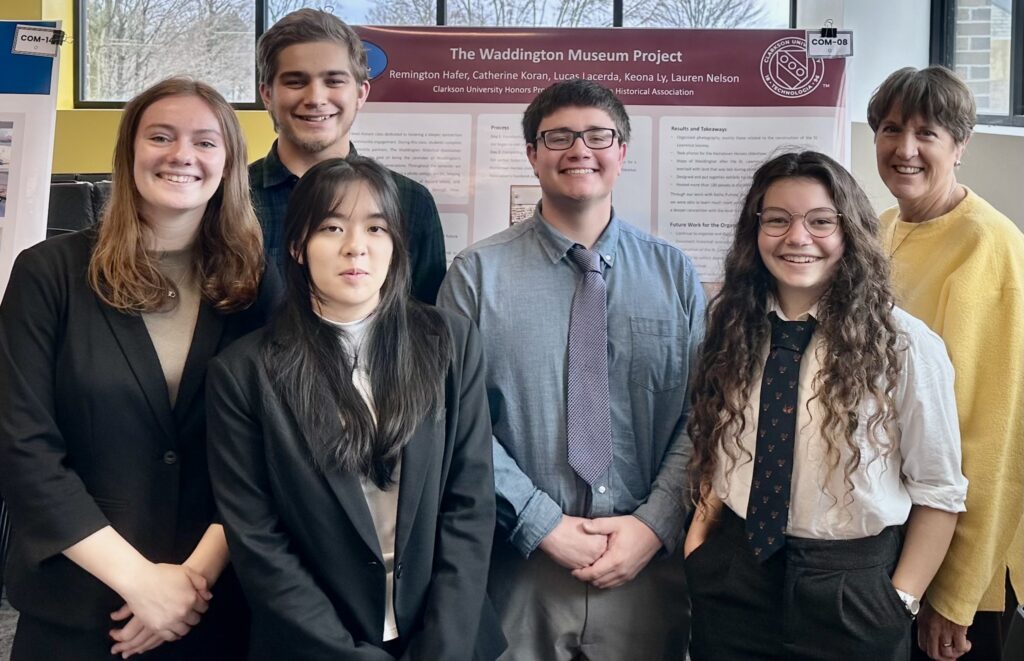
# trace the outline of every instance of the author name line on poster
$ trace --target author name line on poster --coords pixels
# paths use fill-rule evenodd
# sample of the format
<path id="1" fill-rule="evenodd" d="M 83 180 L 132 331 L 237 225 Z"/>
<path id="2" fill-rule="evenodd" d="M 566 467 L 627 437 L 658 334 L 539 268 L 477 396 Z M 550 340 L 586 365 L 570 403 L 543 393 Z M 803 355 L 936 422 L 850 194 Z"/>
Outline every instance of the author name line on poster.
<path id="1" fill-rule="evenodd" d="M 509 72 L 477 71 L 469 72 L 454 70 L 430 71 L 408 71 L 392 69 L 388 71 L 388 77 L 393 79 L 426 81 L 431 80 L 441 80 L 466 81 L 470 80 L 491 81 L 550 81 L 551 77 L 549 73 L 525 71 L 521 72 Z"/>

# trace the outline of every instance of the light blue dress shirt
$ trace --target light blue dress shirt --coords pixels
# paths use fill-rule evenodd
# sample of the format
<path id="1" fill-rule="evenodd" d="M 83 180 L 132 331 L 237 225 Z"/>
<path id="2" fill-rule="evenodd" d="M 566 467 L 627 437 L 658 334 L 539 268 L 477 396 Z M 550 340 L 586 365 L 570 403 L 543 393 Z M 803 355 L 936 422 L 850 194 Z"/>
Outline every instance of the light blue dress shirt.
<path id="1" fill-rule="evenodd" d="M 566 411 L 567 342 L 571 304 L 579 273 L 566 253 L 574 243 L 545 222 L 539 208 L 531 219 L 473 245 L 455 259 L 439 291 L 438 304 L 474 319 L 481 331 L 487 365 L 487 387 L 493 425 L 498 522 L 516 548 L 527 557 L 566 514 L 591 518 L 633 514 L 650 527 L 670 552 L 681 543 L 688 505 L 686 467 L 692 448 L 684 429 L 689 411 L 688 383 L 704 326 L 705 297 L 693 264 L 682 251 L 620 220 L 614 215 L 593 249 L 600 253 L 608 294 L 608 357 L 614 458 L 610 469 L 592 487 L 577 476 L 567 462 Z"/>

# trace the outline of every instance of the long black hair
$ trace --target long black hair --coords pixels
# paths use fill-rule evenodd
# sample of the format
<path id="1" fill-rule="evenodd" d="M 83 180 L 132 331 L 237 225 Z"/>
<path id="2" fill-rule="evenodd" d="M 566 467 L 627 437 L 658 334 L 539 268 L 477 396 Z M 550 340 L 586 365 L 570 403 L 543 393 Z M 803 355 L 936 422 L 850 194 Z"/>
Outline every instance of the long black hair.
<path id="1" fill-rule="evenodd" d="M 366 476 L 382 489 L 392 485 L 392 473 L 402 450 L 417 426 L 427 417 L 443 411 L 445 378 L 451 358 L 451 341 L 447 325 L 437 311 L 410 298 L 410 269 L 405 230 L 394 179 L 385 168 L 369 158 L 353 156 L 348 159 L 329 159 L 314 166 L 302 177 L 291 197 L 285 221 L 285 238 L 290 256 L 285 266 L 286 300 L 274 319 L 263 349 L 263 361 L 275 384 L 275 393 L 290 409 L 307 443 L 314 463 L 321 471 L 344 470 Z M 366 337 L 366 361 L 375 416 L 352 382 L 354 361 L 345 347 L 346 331 L 321 319 L 313 305 L 321 299 L 309 273 L 307 249 L 310 238 L 322 222 L 359 183 L 365 184 L 378 203 L 393 242 L 393 254 Z"/>

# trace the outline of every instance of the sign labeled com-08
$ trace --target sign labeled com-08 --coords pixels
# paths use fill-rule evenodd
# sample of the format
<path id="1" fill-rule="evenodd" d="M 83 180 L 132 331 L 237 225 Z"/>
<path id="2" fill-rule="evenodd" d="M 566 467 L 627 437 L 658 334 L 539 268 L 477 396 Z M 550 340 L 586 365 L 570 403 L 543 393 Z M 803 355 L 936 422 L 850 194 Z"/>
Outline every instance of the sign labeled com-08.
<path id="1" fill-rule="evenodd" d="M 853 55 L 853 46 L 852 31 L 848 30 L 839 31 L 835 37 L 823 37 L 820 30 L 810 30 L 806 31 L 807 58 L 845 58 Z"/>

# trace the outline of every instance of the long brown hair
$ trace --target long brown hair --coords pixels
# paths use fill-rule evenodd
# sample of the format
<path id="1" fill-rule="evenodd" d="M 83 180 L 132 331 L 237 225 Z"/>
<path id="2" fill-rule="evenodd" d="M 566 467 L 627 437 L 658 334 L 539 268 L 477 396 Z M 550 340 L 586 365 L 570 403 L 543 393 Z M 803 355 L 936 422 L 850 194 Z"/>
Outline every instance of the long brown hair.
<path id="1" fill-rule="evenodd" d="M 860 465 L 862 452 L 853 439 L 862 402 L 873 399 L 876 405 L 866 422 L 869 442 L 885 457 L 894 450 L 895 392 L 899 369 L 898 354 L 904 343 L 892 315 L 894 303 L 888 282 L 890 268 L 878 241 L 879 221 L 864 193 L 843 166 L 817 152 L 789 153 L 773 158 L 758 169 L 745 200 L 726 259 L 724 285 L 710 304 L 708 326 L 692 390 L 693 409 L 687 427 L 694 446 L 690 467 L 694 495 L 702 501 L 709 497 L 721 450 L 729 458 L 724 472 L 728 475 L 740 460 L 753 460 L 738 442 L 748 423 L 744 414 L 755 377 L 762 368 L 762 348 L 769 338 L 768 298 L 776 293 L 776 284 L 758 252 L 759 212 L 768 188 L 782 178 L 808 178 L 825 186 L 840 213 L 845 249 L 833 278 L 818 304 L 818 329 L 825 347 L 812 398 L 819 399 L 824 415 L 818 426 L 826 445 L 827 481 L 840 466 L 842 447 L 850 452 L 841 466 L 848 496 L 854 487 L 850 478 Z"/>
<path id="2" fill-rule="evenodd" d="M 205 208 L 194 249 L 202 296 L 218 310 L 226 312 L 245 308 L 255 300 L 263 265 L 262 234 L 251 203 L 248 181 L 246 147 L 235 112 L 219 93 L 207 84 L 185 77 L 173 77 L 160 82 L 140 93 L 124 107 L 114 153 L 111 198 L 104 211 L 89 266 L 88 278 L 91 287 L 103 302 L 120 311 L 136 313 L 161 309 L 167 304 L 167 292 L 175 289 L 174 283 L 162 274 L 146 249 L 144 224 L 139 213 L 140 199 L 133 172 L 135 156 L 134 142 L 142 115 L 155 101 L 174 96 L 194 96 L 203 100 L 218 119 L 226 148 L 224 178 Z"/>

